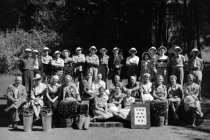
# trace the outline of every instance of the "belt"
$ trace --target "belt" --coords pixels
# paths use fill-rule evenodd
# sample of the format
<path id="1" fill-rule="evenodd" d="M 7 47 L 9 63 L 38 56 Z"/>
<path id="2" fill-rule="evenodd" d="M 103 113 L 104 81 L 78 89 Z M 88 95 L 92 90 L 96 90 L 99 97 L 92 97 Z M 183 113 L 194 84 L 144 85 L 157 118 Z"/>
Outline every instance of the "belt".
<path id="1" fill-rule="evenodd" d="M 200 68 L 190 68 L 191 71 L 200 71 Z"/>

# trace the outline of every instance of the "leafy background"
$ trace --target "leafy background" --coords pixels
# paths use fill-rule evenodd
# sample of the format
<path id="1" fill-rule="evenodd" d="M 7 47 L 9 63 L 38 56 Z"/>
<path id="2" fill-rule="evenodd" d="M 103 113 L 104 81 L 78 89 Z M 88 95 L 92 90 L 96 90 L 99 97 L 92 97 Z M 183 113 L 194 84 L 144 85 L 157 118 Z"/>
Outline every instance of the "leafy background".
<path id="1" fill-rule="evenodd" d="M 146 50 L 152 45 L 159 46 L 163 44 L 169 48 L 175 45 L 180 45 L 183 49 L 185 53 L 189 53 L 190 49 L 196 45 L 200 45 L 198 41 L 201 35 L 207 40 L 205 45 L 209 45 L 210 17 L 210 1 L 208 0 L 156 0 L 0 0 L 0 73 L 4 73 L 16 69 L 16 61 L 20 58 L 24 48 L 29 47 L 40 50 L 45 46 L 49 47 L 52 51 L 67 48 L 73 53 L 76 47 L 80 46 L 84 48 L 86 54 L 90 45 L 94 45 L 98 48 L 107 47 L 110 51 L 113 47 L 117 46 L 123 49 L 125 56 L 127 56 L 129 48 L 136 47 L 139 55 Z"/>

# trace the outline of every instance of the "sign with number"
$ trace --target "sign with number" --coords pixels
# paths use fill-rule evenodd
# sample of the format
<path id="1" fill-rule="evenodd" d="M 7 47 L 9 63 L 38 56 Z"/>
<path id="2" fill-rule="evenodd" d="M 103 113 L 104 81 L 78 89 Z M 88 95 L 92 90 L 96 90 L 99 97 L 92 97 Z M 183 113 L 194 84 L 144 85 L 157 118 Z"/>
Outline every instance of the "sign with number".
<path id="1" fill-rule="evenodd" d="M 151 124 L 150 126 L 150 107 L 149 103 L 143 104 L 145 103 L 134 103 L 131 108 L 131 128 L 134 129 L 149 128 L 150 128 Z"/>

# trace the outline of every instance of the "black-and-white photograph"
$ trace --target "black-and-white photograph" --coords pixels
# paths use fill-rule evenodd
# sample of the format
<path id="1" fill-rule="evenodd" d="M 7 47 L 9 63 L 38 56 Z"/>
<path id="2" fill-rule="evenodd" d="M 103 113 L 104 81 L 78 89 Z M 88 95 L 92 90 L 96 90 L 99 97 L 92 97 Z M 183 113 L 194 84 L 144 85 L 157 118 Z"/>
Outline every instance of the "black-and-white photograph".
<path id="1" fill-rule="evenodd" d="M 210 0 L 0 0 L 0 134 L 0 140 L 124 140 L 210 140 Z"/>

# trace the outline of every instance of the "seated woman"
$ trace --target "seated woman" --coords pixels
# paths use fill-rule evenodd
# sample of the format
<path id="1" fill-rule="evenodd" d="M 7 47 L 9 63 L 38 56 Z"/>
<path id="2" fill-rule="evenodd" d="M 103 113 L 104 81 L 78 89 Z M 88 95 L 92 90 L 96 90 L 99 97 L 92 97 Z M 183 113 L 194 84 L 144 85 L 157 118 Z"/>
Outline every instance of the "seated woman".
<path id="1" fill-rule="evenodd" d="M 167 88 L 163 83 L 164 79 L 162 75 L 158 75 L 157 78 L 157 82 L 153 87 L 153 95 L 155 100 L 153 101 L 156 102 L 164 102 L 166 104 L 167 108 L 165 116 L 165 120 L 164 124 L 167 125 L 168 123 L 168 107 L 167 92 Z"/>
<path id="2" fill-rule="evenodd" d="M 128 82 L 128 83 L 124 88 L 125 92 L 127 90 L 131 90 L 131 96 L 135 98 L 136 102 L 137 101 L 139 100 L 140 102 L 140 97 L 139 86 L 139 82 L 136 81 L 136 76 L 130 76 L 130 78 Z"/>
<path id="3" fill-rule="evenodd" d="M 184 105 L 185 111 L 190 112 L 188 111 L 192 111 L 192 120 L 193 118 L 192 127 L 194 127 L 195 126 L 196 116 L 197 115 L 201 117 L 203 117 L 203 114 L 201 110 L 200 101 L 198 99 L 199 92 L 200 90 L 200 86 L 198 84 L 194 83 L 194 81 L 195 77 L 191 74 L 190 73 L 187 77 L 188 82 L 186 84 L 185 83 L 183 88 L 184 98 Z"/>
<path id="4" fill-rule="evenodd" d="M 71 76 L 70 75 L 66 75 L 65 78 L 65 83 L 61 86 L 60 86 L 58 90 L 59 94 L 59 101 L 57 109 L 60 116 L 66 118 L 73 118 L 77 116 L 78 108 L 79 103 L 81 100 L 78 90 L 78 89 L 74 83 L 71 81 L 73 81 Z"/>
<path id="5" fill-rule="evenodd" d="M 153 101 L 154 99 L 152 95 L 151 96 L 152 88 L 152 82 L 150 82 L 150 74 L 149 73 L 145 73 L 143 76 L 143 81 L 141 85 L 140 86 L 141 98 L 142 102 Z"/>
<path id="6" fill-rule="evenodd" d="M 93 91 L 93 95 L 94 97 L 98 95 L 99 93 L 99 88 L 102 87 L 105 89 L 106 89 L 106 84 L 102 79 L 102 75 L 100 72 L 97 76 L 97 79 L 93 82 L 92 87 Z M 106 90 L 106 93 L 107 94 L 110 94 L 108 93 L 107 92 Z M 108 95 L 107 96 L 107 101 L 108 99 Z"/>
<path id="7" fill-rule="evenodd" d="M 56 119 L 57 121 L 56 117 L 56 113 L 58 101 L 58 89 L 60 86 L 60 84 L 58 84 L 59 78 L 59 76 L 55 75 L 52 78 L 51 83 L 47 85 L 45 100 L 45 103 L 48 108 L 52 109 L 53 115 L 53 119 L 52 121 L 54 127 L 55 124 Z"/>
<path id="8" fill-rule="evenodd" d="M 110 94 L 110 96 L 108 102 L 108 106 L 110 111 L 114 113 L 115 112 L 116 112 L 121 108 L 121 104 L 124 96 L 124 94 L 123 94 L 121 89 L 120 86 L 116 86 L 115 89 L 116 90 L 113 90 Z"/>
<path id="9" fill-rule="evenodd" d="M 62 88 L 60 95 L 60 97 L 61 95 L 60 100 L 68 102 L 80 102 L 81 100 L 79 92 L 77 87 L 75 86 L 77 85 L 72 82 L 73 81 L 71 76 L 70 75 L 66 75 L 65 78 L 65 83 L 62 87 L 61 90 Z"/>
<path id="10" fill-rule="evenodd" d="M 46 91 L 46 87 L 47 87 L 45 84 L 41 83 L 42 78 L 40 74 L 36 74 L 35 78 L 34 79 L 34 83 L 33 88 L 31 92 L 31 104 L 33 108 L 36 118 L 36 120 L 40 119 L 39 115 L 42 108 L 44 104 L 43 99 L 43 95 L 44 95 Z"/>
<path id="11" fill-rule="evenodd" d="M 177 77 L 175 75 L 171 75 L 170 78 L 170 83 L 168 87 L 168 95 L 169 107 L 173 108 L 172 109 L 173 114 L 174 118 L 174 119 L 178 119 L 177 113 L 176 113 L 178 109 L 182 99 L 183 94 L 182 93 L 182 86 L 175 81 L 177 81 Z"/>
<path id="12" fill-rule="evenodd" d="M 135 98 L 131 96 L 131 90 L 126 90 L 126 95 L 123 99 L 122 103 L 123 107 L 122 109 L 118 109 L 120 110 L 114 114 L 117 116 L 118 116 L 123 119 L 126 120 L 130 121 L 131 119 L 130 113 L 131 105 L 135 102 Z"/>
<path id="13" fill-rule="evenodd" d="M 94 106 L 93 110 L 94 118 L 93 116 L 92 121 L 97 120 L 95 119 L 100 120 L 104 120 L 112 117 L 113 116 L 109 111 L 108 113 L 107 99 L 105 93 L 105 89 L 102 87 L 100 87 L 99 90 L 99 94 L 95 97 L 94 102 Z"/>

